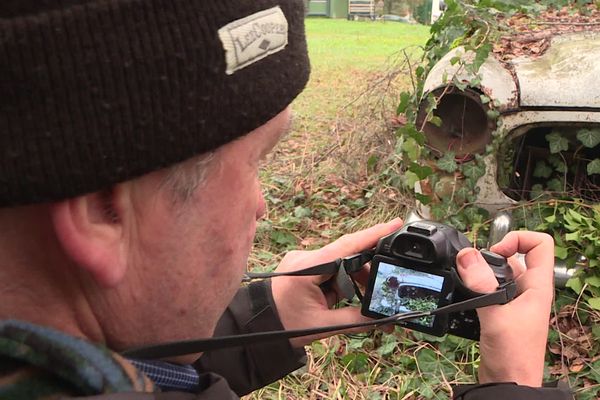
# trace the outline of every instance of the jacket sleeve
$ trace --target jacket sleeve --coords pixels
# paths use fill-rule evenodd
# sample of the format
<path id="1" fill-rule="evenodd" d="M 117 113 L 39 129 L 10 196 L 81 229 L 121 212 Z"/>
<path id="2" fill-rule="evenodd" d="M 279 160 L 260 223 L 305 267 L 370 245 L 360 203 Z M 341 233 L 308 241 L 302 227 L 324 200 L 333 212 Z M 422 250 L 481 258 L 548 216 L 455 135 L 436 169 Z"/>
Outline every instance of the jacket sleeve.
<path id="1" fill-rule="evenodd" d="M 537 388 L 526 386 L 517 385 L 516 383 L 509 382 L 505 383 L 493 383 L 478 385 L 461 385 L 453 387 L 453 400 L 494 400 L 496 399 L 505 400 L 509 399 L 514 400 L 573 400 L 572 392 L 568 388 L 556 387 L 545 387 Z"/>
<path id="2" fill-rule="evenodd" d="M 223 376 L 227 381 L 232 389 L 240 396 L 244 395 L 273 382 L 304 365 L 306 361 L 304 349 L 293 349 L 288 339 L 261 344 L 217 350 L 203 354 L 194 366 L 201 372 L 211 372 Z M 279 330 L 284 329 L 281 323 L 273 300 L 270 280 L 251 284 L 239 290 L 234 299 L 220 320 L 215 331 L 215 336 L 221 336 Z"/>

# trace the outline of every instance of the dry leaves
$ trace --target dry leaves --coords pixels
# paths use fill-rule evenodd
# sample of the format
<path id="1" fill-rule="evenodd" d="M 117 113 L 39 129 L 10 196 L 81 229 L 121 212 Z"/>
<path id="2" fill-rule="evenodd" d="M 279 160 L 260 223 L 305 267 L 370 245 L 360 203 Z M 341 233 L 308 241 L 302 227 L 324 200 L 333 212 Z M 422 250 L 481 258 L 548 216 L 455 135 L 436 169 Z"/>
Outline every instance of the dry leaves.
<path id="1" fill-rule="evenodd" d="M 552 37 L 566 33 L 600 31 L 600 10 L 594 5 L 589 5 L 585 14 L 566 7 L 560 10 L 548 10 L 534 17 L 518 13 L 509 18 L 499 17 L 499 21 L 510 33 L 502 37 L 493 47 L 493 52 L 498 59 L 505 62 L 521 56 L 537 57 L 541 55 L 548 49 Z"/>
<path id="2" fill-rule="evenodd" d="M 552 375 L 559 376 L 579 372 L 592 363 L 600 359 L 600 355 L 594 355 L 594 348 L 595 344 L 593 335 L 590 326 L 583 325 L 579 319 L 575 310 L 576 305 L 567 305 L 561 309 L 559 313 L 551 319 L 551 324 L 560 334 L 560 340 L 554 343 L 549 346 L 549 351 L 554 354 L 560 357 L 560 362 L 551 366 L 550 371 Z"/>

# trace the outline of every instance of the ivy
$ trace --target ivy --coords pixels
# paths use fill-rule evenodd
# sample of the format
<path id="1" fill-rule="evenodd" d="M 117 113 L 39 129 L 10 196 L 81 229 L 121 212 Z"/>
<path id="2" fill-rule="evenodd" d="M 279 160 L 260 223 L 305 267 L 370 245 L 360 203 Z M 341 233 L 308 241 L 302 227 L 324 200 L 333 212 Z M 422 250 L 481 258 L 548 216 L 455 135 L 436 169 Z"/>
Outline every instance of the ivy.
<path id="1" fill-rule="evenodd" d="M 577 276 L 569 280 L 567 286 L 573 290 L 584 299 L 590 307 L 600 310 L 600 261 L 597 256 L 600 252 L 600 205 L 589 206 L 579 199 L 571 200 L 551 200 L 544 202 L 534 202 L 522 205 L 524 213 L 520 215 L 537 214 L 543 218 L 533 229 L 552 233 L 556 242 L 555 251 L 555 257 L 566 261 L 569 267 L 574 267 L 580 262 L 579 255 L 587 257 L 586 266 Z"/>
<path id="2" fill-rule="evenodd" d="M 485 167 L 482 162 L 478 162 L 480 163 L 467 163 L 463 164 L 462 171 L 462 172 L 466 177 L 476 181 L 477 180 L 485 174 Z"/>
<path id="3" fill-rule="evenodd" d="M 600 129 L 581 129 L 577 134 L 577 138 L 585 147 L 589 148 L 593 148 L 599 144 L 600 144 Z"/>
<path id="4" fill-rule="evenodd" d="M 421 180 L 423 180 L 432 174 L 433 172 L 432 168 L 428 166 L 422 166 L 417 163 L 413 162 L 409 167 L 409 171 L 412 172 L 417 175 L 417 177 Z"/>
<path id="5" fill-rule="evenodd" d="M 567 151 L 569 147 L 569 141 L 562 135 L 558 132 L 555 131 L 545 136 L 546 140 L 548 141 L 551 153 L 555 154 L 560 152 Z"/>
<path id="6" fill-rule="evenodd" d="M 406 188 L 414 189 L 418 182 L 429 189 L 415 195 L 418 201 L 429 207 L 432 218 L 445 221 L 468 233 L 473 240 L 485 243 L 485 231 L 489 223 L 487 212 L 475 205 L 479 188 L 478 181 L 486 174 L 485 155 L 498 154 L 497 161 L 500 168 L 513 172 L 516 149 L 499 147 L 512 145 L 495 140 L 482 156 L 464 160 L 454 152 L 437 153 L 428 147 L 422 130 L 426 122 L 439 127 L 444 123 L 435 112 L 439 99 L 423 90 L 425 79 L 433 66 L 451 50 L 461 46 L 464 50 L 449 62 L 472 78 L 467 81 L 447 73 L 443 77 L 444 83 L 450 83 L 458 89 L 477 88 L 480 83 L 479 70 L 494 50 L 494 46 L 502 37 L 511 33 L 512 28 L 505 22 L 513 15 L 520 13 L 531 16 L 551 8 L 560 9 L 567 6 L 584 14 L 590 1 L 582 0 L 446 0 L 447 10 L 431 28 L 431 36 L 425 47 L 419 67 L 413 68 L 413 90 L 400 93 L 397 112 L 406 116 L 407 123 L 396 132 L 401 146 L 397 146 L 399 164 L 396 168 Z M 590 176 L 600 174 L 600 158 L 586 159 L 586 155 L 598 153 L 586 151 L 600 145 L 600 129 L 587 127 L 568 133 L 557 129 L 545 135 L 549 155 L 535 164 L 532 172 L 533 180 L 529 198 L 534 199 L 517 207 L 522 207 L 517 227 L 549 232 L 555 237 L 557 257 L 571 265 L 575 264 L 577 255 L 585 254 L 590 261 L 585 273 L 572 280 L 568 285 L 591 306 L 597 308 L 600 302 L 600 267 L 597 260 L 600 248 L 596 231 L 600 231 L 600 215 L 598 210 L 584 206 L 577 193 L 569 192 L 570 177 L 583 172 Z M 479 96 L 490 120 L 497 120 L 500 115 L 498 107 L 483 90 Z M 502 127 L 492 134 L 496 138 L 503 137 Z M 499 184 L 506 186 L 506 178 L 499 176 Z M 422 118 L 417 125 L 417 114 Z M 580 162 L 585 168 L 578 170 Z"/>
<path id="7" fill-rule="evenodd" d="M 458 167 L 458 165 L 455 160 L 455 153 L 451 152 L 447 152 L 444 156 L 437 161 L 437 167 L 444 171 L 451 173 L 455 171 Z"/>
<path id="8" fill-rule="evenodd" d="M 538 162 L 533 173 L 533 177 L 548 178 L 551 176 L 554 171 L 552 167 L 547 164 L 543 161 L 539 161 L 541 162 Z"/>
<path id="9" fill-rule="evenodd" d="M 596 174 L 600 174 L 600 159 L 594 159 L 594 160 L 587 164 L 587 174 L 589 175 Z"/>

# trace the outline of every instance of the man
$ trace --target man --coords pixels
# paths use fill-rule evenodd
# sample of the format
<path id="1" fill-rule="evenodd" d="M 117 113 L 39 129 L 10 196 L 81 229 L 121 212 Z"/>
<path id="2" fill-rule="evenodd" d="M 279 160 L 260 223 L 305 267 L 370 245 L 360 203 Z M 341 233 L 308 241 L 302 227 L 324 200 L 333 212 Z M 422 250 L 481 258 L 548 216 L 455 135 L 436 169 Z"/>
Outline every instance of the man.
<path id="1" fill-rule="evenodd" d="M 257 223 L 265 208 L 257 176 L 258 164 L 289 128 L 290 104 L 306 84 L 309 70 L 303 23 L 303 0 L 65 0 L 58 2 L 15 0 L 0 4 L 0 283 L 0 398 L 85 397 L 104 399 L 233 399 L 281 377 L 302 365 L 303 347 L 316 337 L 222 350 L 163 361 L 125 360 L 117 352 L 142 345 L 238 333 L 305 328 L 365 321 L 356 308 L 328 309 L 331 293 L 324 293 L 318 285 L 330 277 L 278 278 L 239 289 Z M 501 254 L 527 253 L 528 269 L 514 262 L 522 295 L 510 304 L 479 311 L 482 324 L 480 386 L 464 388 L 456 395 L 474 399 L 497 394 L 521 398 L 540 393 L 561 398 L 558 391 L 540 389 L 552 289 L 552 239 L 540 233 L 512 233 L 493 249 Z M 399 228 L 402 221 L 397 220 L 346 236 L 317 251 L 288 253 L 278 269 L 282 271 L 319 264 L 372 247 L 379 238 Z M 498 283 L 478 252 L 470 248 L 459 255 L 459 270 L 467 285 L 475 290 L 493 291 Z"/>

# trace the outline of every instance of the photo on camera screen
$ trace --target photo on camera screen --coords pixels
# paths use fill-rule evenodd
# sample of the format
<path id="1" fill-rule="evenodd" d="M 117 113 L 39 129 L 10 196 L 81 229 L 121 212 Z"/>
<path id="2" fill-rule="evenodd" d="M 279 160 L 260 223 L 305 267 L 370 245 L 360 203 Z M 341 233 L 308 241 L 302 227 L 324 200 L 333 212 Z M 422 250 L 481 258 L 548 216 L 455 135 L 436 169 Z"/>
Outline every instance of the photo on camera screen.
<path id="1" fill-rule="evenodd" d="M 444 283 L 444 277 L 424 272 L 409 269 L 383 262 L 379 262 L 376 279 L 373 287 L 369 311 L 389 316 L 404 312 L 419 311 L 429 311 L 437 308 Z M 435 316 L 428 316 L 411 320 L 411 322 L 428 327 L 433 326 Z"/>

